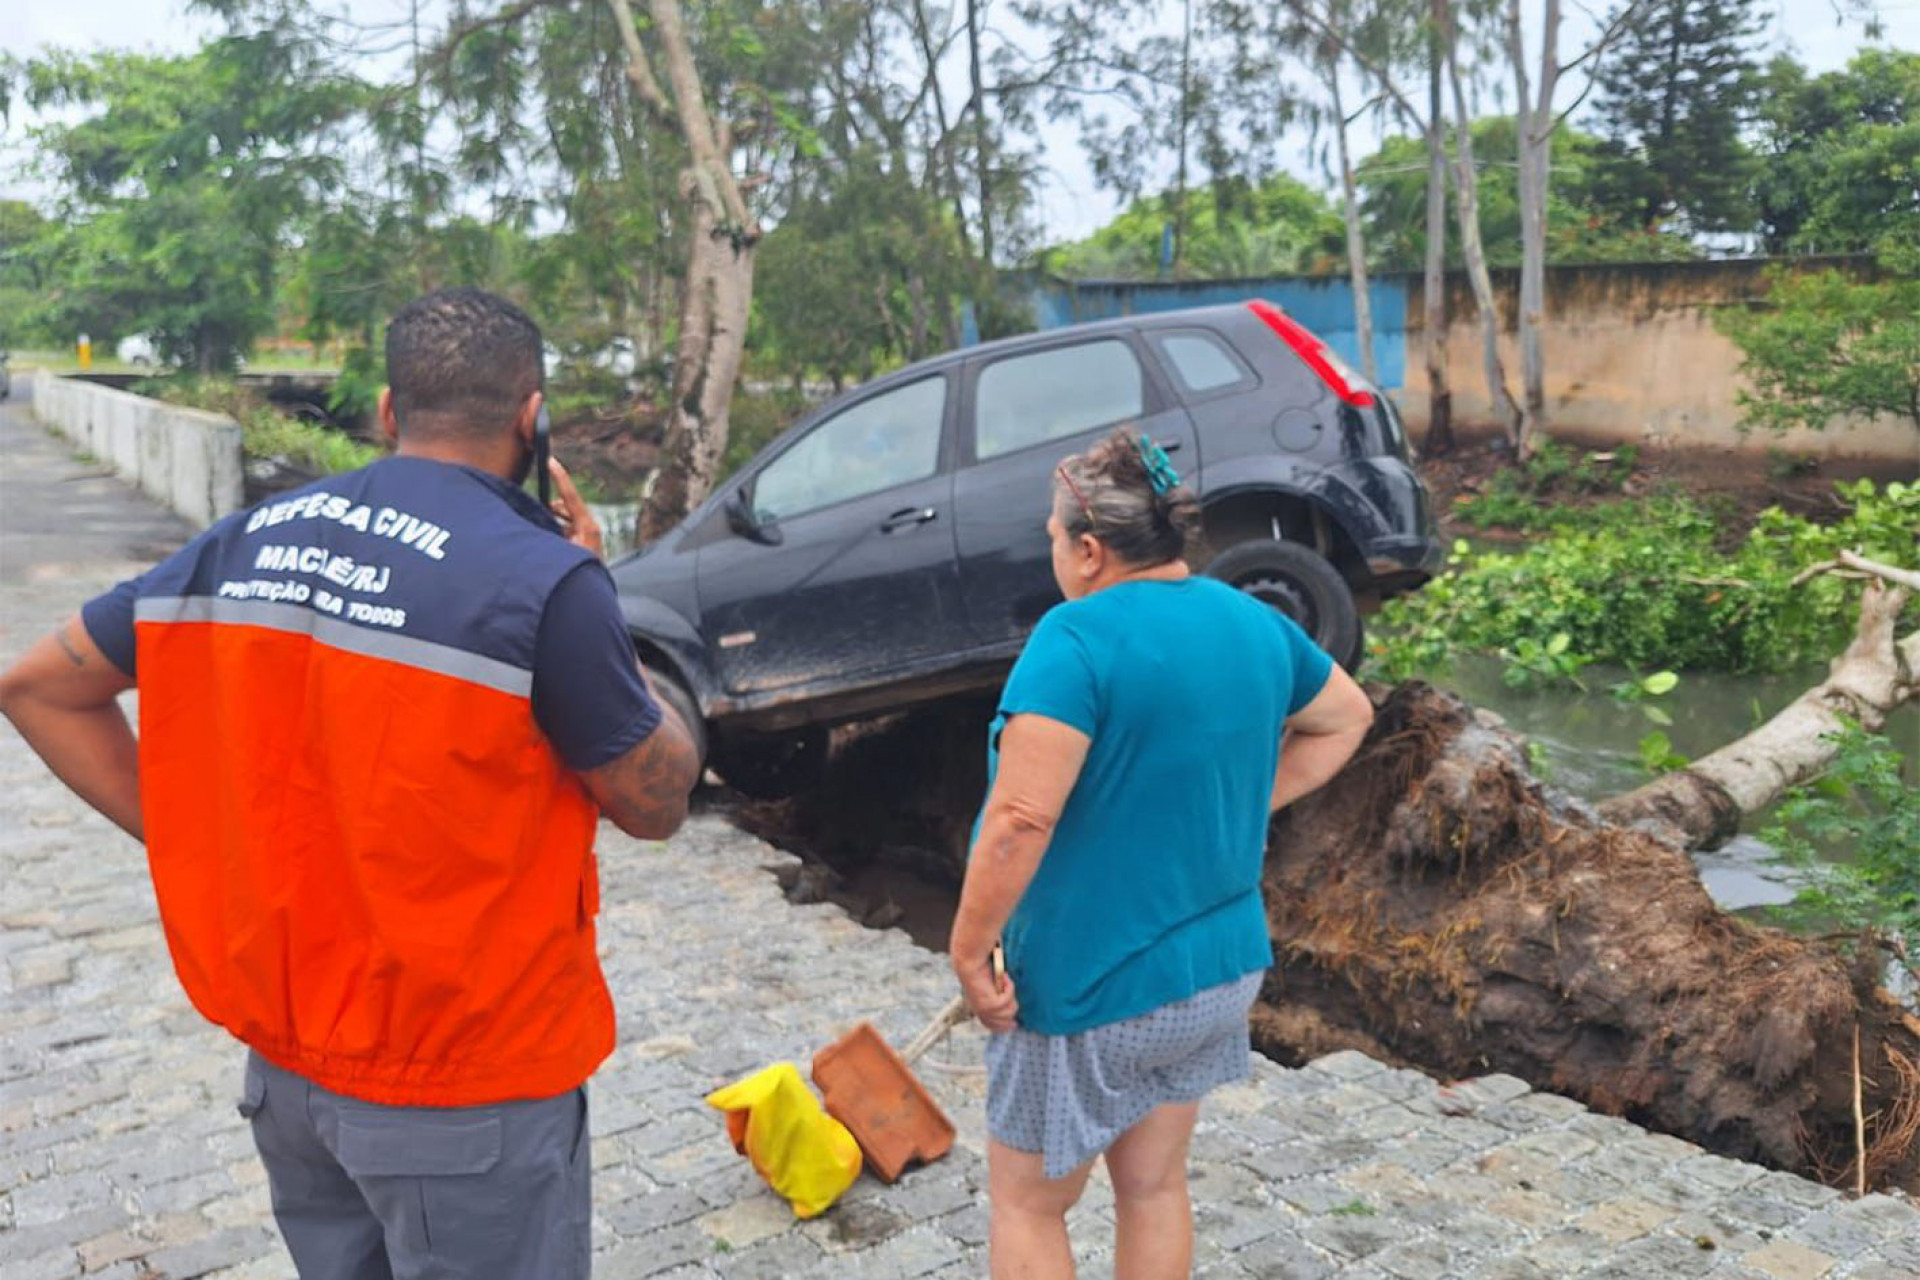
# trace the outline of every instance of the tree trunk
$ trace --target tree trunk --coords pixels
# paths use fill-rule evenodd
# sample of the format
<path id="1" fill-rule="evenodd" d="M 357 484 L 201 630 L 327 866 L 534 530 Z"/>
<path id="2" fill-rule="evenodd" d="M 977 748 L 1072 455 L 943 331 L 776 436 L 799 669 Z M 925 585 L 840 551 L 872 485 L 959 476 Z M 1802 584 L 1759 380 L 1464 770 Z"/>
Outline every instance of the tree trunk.
<path id="1" fill-rule="evenodd" d="M 1361 360 L 1361 370 L 1368 382 L 1378 386 L 1379 380 L 1375 361 L 1366 251 L 1354 175 L 1349 152 L 1348 123 L 1344 110 L 1337 61 L 1329 58 L 1323 69 L 1333 102 L 1350 277 L 1353 293 L 1356 334 Z"/>
<path id="2" fill-rule="evenodd" d="M 752 287 L 753 245 L 739 244 L 717 223 L 713 211 L 697 196 L 693 202 L 689 277 L 681 314 L 671 401 L 662 440 L 658 470 L 649 489 L 639 528 L 641 541 L 651 541 L 670 530 L 702 501 L 713 486 L 729 433 L 728 408 L 742 360 Z"/>
<path id="3" fill-rule="evenodd" d="M 1448 453 L 1456 446 L 1451 424 L 1451 399 L 1448 367 L 1445 268 L 1447 165 L 1444 126 L 1445 114 L 1442 95 L 1443 61 L 1437 33 L 1430 46 L 1428 112 L 1425 133 L 1428 156 L 1428 177 L 1426 219 L 1426 245 L 1423 282 L 1423 345 L 1428 386 L 1429 410 L 1427 431 L 1422 443 L 1422 456 L 1430 458 Z M 1445 0 L 1433 0 L 1435 32 L 1444 14 Z"/>
<path id="4" fill-rule="evenodd" d="M 688 260 L 670 402 L 657 471 L 649 486 L 638 530 L 642 541 L 657 538 L 684 518 L 711 490 L 729 434 L 728 409 L 743 356 L 752 285 L 753 255 L 760 233 L 731 169 L 731 137 L 727 126 L 710 115 L 677 0 L 648 0 L 672 95 L 671 104 L 655 78 L 627 0 L 610 0 L 627 54 L 627 75 L 654 114 L 677 121 L 691 160 L 681 190 L 690 210 Z"/>
<path id="5" fill-rule="evenodd" d="M 1559 72 L 1557 44 L 1560 13 L 1558 0 L 1544 0 L 1540 78 L 1537 103 L 1532 103 L 1518 0 L 1508 0 L 1508 49 L 1516 85 L 1516 138 L 1522 241 L 1522 258 L 1518 323 L 1523 395 L 1516 454 L 1523 459 L 1531 454 L 1537 434 L 1545 429 L 1544 359 L 1541 334 L 1545 305 L 1546 214 L 1550 168 L 1550 147 L 1555 124 L 1553 99 Z"/>
<path id="6" fill-rule="evenodd" d="M 1920 695 L 1920 631 L 1896 641 L 1894 628 L 1908 592 L 1872 584 L 1863 597 L 1856 635 L 1849 646 L 1832 664 L 1827 680 L 1806 692 L 1754 732 L 1632 792 L 1608 800 L 1599 807 L 1602 816 L 1618 825 L 1644 827 L 1680 848 L 1711 847 L 1736 833 L 1742 815 L 1757 811 L 1787 789 L 1812 777 L 1832 759 L 1836 748 L 1827 736 L 1839 732 L 1849 720 L 1872 732 L 1883 725 L 1890 710 Z"/>
<path id="7" fill-rule="evenodd" d="M 967 0 L 967 26 L 971 98 L 969 102 L 974 124 L 981 258 L 990 272 L 994 260 L 995 250 L 991 204 L 991 180 L 989 146 L 985 118 L 985 100 L 980 55 L 978 0 Z"/>
<path id="8" fill-rule="evenodd" d="M 1489 276 L 1478 219 L 1477 173 L 1471 135 L 1472 115 L 1466 99 L 1459 70 L 1457 29 L 1448 10 L 1443 16 L 1447 66 L 1455 108 L 1456 159 L 1455 172 L 1456 217 L 1460 228 L 1464 262 L 1475 298 L 1482 336 L 1482 359 L 1491 407 L 1510 445 L 1518 452 L 1522 444 L 1520 408 L 1509 387 L 1498 345 L 1500 319 Z M 1446 9 L 1445 0 L 1436 0 L 1436 8 Z"/>

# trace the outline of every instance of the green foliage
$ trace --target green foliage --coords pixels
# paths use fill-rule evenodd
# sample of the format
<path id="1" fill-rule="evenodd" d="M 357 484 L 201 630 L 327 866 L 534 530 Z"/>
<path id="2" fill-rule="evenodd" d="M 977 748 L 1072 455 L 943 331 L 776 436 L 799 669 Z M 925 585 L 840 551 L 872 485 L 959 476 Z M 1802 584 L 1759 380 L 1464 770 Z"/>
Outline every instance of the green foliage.
<path id="1" fill-rule="evenodd" d="M 49 267 L 59 229 L 31 205 L 21 200 L 0 200 L 0 350 L 27 344 L 59 345 L 63 339 L 45 325 L 43 303 L 50 280 Z"/>
<path id="2" fill-rule="evenodd" d="M 1647 226 L 1603 184 L 1597 170 L 1602 144 L 1595 137 L 1565 126 L 1554 137 L 1547 215 L 1547 257 L 1554 262 L 1667 261 L 1697 258 L 1699 252 L 1687 239 Z M 1369 256 L 1378 267 L 1418 270 L 1424 263 L 1427 160 L 1425 141 L 1417 137 L 1398 136 L 1385 139 L 1377 152 L 1357 165 Z M 1515 122 L 1511 116 L 1484 118 L 1473 123 L 1472 138 L 1480 168 L 1478 188 L 1481 230 L 1490 266 L 1518 266 L 1521 250 Z M 1449 264 L 1461 263 L 1458 237 L 1449 233 Z"/>
<path id="3" fill-rule="evenodd" d="M 1597 151 L 1596 192 L 1623 221 L 1645 229 L 1677 225 L 1691 232 L 1746 231 L 1757 219 L 1747 191 L 1757 163 L 1740 135 L 1761 82 L 1755 44 L 1767 21 L 1754 0 L 1660 0 L 1640 11 L 1602 62 L 1593 117 L 1606 138 Z"/>
<path id="4" fill-rule="evenodd" d="M 1753 187 L 1768 252 L 1885 252 L 1889 244 L 1920 245 L 1920 53 L 1870 47 L 1860 50 L 1843 70 L 1812 77 L 1790 59 L 1779 58 L 1769 67 L 1760 115 L 1762 165 Z M 1909 263 L 1905 269 L 1914 274 L 1920 264 Z"/>
<path id="5" fill-rule="evenodd" d="M 1584 691 L 1585 686 L 1578 678 L 1579 671 L 1593 660 L 1589 657 L 1570 651 L 1571 637 L 1568 632 L 1557 632 L 1543 642 L 1529 636 L 1519 636 L 1510 649 L 1502 650 L 1507 663 L 1503 671 L 1503 682 L 1514 689 L 1536 689 L 1569 682 Z"/>
<path id="6" fill-rule="evenodd" d="M 1637 744 L 1641 765 L 1646 772 L 1654 776 L 1683 769 L 1690 763 L 1688 759 L 1675 751 L 1669 737 L 1664 731 L 1654 730 L 1642 737 Z"/>
<path id="7" fill-rule="evenodd" d="M 822 372 L 839 384 L 849 377 L 864 380 L 886 364 L 919 359 L 958 344 L 957 298 L 979 277 L 970 272 L 949 213 L 904 170 L 886 167 L 879 156 L 862 152 L 840 174 L 823 176 L 817 189 L 808 191 L 762 244 L 756 258 L 756 315 L 771 351 L 765 356 L 787 373 Z"/>
<path id="8" fill-rule="evenodd" d="M 796 420 L 805 410 L 805 402 L 792 391 L 778 390 L 765 395 L 737 394 L 730 409 L 730 430 L 727 449 L 722 459 L 716 484 L 734 473 Z"/>
<path id="9" fill-rule="evenodd" d="M 105 52 L 84 57 L 56 52 L 3 70 L 24 87 L 25 101 L 54 120 L 33 130 L 42 173 L 59 191 L 62 233 L 53 255 L 59 285 L 46 306 L 45 323 L 66 336 L 87 330 L 100 347 L 114 334 L 149 332 L 163 354 L 206 372 L 225 369 L 274 323 L 276 270 L 286 234 L 296 218 L 340 179 L 342 169 L 328 136 L 357 108 L 362 88 L 327 65 L 324 47 L 286 17 L 259 29 L 214 40 L 191 55 L 175 57 Z"/>
<path id="10" fill-rule="evenodd" d="M 1920 956 L 1920 790 L 1905 780 L 1905 757 L 1887 737 L 1867 733 L 1854 724 L 1835 736 L 1838 754 L 1818 778 L 1789 792 L 1762 837 L 1776 852 L 1777 858 L 1809 881 L 1792 902 L 1774 910 L 1783 922 L 1797 927 L 1857 931 L 1872 930 L 1901 940 L 1910 956 Z M 1844 860 L 1835 861 L 1822 850 L 1844 848 Z"/>
<path id="11" fill-rule="evenodd" d="M 274 459 L 319 475 L 336 474 L 364 467 L 383 455 L 380 449 L 353 439 L 345 433 L 280 412 L 252 392 L 224 377 L 180 376 L 153 380 L 137 385 L 137 392 L 171 403 L 223 414 L 235 420 L 242 428 L 244 453 L 251 458 Z"/>
<path id="12" fill-rule="evenodd" d="M 1526 462 L 1497 471 L 1486 490 L 1455 505 L 1454 516 L 1472 527 L 1536 532 L 1577 523 L 1581 518 L 1579 509 L 1567 501 L 1618 493 L 1632 474 L 1639 452 L 1631 445 L 1604 452 L 1576 452 L 1549 439 L 1541 439 Z"/>
<path id="13" fill-rule="evenodd" d="M 1255 185 L 1237 177 L 1218 180 L 1207 190 L 1188 193 L 1186 242 L 1178 274 L 1183 278 L 1214 279 L 1326 271 L 1345 253 L 1342 220 L 1327 198 L 1289 175 L 1278 174 Z M 1043 260 L 1046 270 L 1072 278 L 1149 279 L 1159 275 L 1163 230 L 1175 222 L 1174 195 L 1167 193 L 1135 200 L 1110 223 L 1086 239 L 1048 251 Z"/>
<path id="14" fill-rule="evenodd" d="M 1416 593 L 1385 604 L 1374 652 L 1385 677 L 1395 679 L 1440 666 L 1455 652 L 1504 653 L 1525 668 L 1527 681 L 1580 662 L 1607 662 L 1663 672 L 1692 670 L 1769 671 L 1831 656 L 1847 641 L 1857 615 L 1858 586 L 1827 574 L 1796 583 L 1801 570 L 1849 548 L 1886 563 L 1920 567 L 1920 485 L 1863 481 L 1836 486 L 1849 513 L 1832 525 L 1819 525 L 1775 508 L 1763 512 L 1744 536 L 1735 536 L 1702 507 L 1682 498 L 1630 500 L 1589 508 L 1524 551 L 1475 553 L 1456 547 L 1455 567 Z M 1558 653 L 1551 651 L 1562 633 L 1569 639 Z"/>
<path id="15" fill-rule="evenodd" d="M 1903 418 L 1920 429 L 1920 277 L 1865 280 L 1836 270 L 1802 271 L 1776 266 L 1767 273 L 1769 292 L 1765 305 L 1749 310 L 1721 311 L 1716 322 L 1743 351 L 1742 368 L 1753 388 L 1739 392 L 1747 423 L 1775 430 L 1803 427 L 1820 430 L 1837 416 L 1882 414 Z"/>

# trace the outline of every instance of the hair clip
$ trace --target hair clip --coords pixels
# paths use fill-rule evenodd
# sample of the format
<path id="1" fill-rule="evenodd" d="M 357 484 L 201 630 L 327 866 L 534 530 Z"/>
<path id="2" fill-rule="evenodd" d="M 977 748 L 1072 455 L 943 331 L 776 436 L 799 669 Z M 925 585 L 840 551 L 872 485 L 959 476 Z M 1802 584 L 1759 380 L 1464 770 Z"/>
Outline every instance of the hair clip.
<path id="1" fill-rule="evenodd" d="M 1137 444 L 1141 459 L 1146 468 L 1151 486 L 1156 495 L 1165 495 L 1181 483 L 1181 478 L 1165 450 L 1153 442 L 1149 436 L 1143 433 L 1139 438 Z"/>

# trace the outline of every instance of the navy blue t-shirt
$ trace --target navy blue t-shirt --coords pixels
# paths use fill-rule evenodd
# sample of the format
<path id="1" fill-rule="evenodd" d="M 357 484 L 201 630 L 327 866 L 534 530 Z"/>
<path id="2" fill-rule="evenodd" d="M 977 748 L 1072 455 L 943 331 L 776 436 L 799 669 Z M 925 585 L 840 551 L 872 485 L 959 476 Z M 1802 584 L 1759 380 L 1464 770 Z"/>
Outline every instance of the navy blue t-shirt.
<path id="1" fill-rule="evenodd" d="M 531 690 L 532 712 L 545 736 L 568 767 L 580 772 L 607 764 L 646 739 L 660 723 L 662 713 L 638 673 L 633 646 L 622 619 L 611 574 L 599 561 L 585 561 L 567 573 L 548 596 L 537 634 Z M 129 676 L 137 676 L 134 609 L 142 578 L 136 576 L 87 602 L 81 609 L 83 625 L 104 655 Z M 492 486 L 506 490 L 506 482 L 486 476 Z M 192 544 L 177 555 L 194 553 Z"/>

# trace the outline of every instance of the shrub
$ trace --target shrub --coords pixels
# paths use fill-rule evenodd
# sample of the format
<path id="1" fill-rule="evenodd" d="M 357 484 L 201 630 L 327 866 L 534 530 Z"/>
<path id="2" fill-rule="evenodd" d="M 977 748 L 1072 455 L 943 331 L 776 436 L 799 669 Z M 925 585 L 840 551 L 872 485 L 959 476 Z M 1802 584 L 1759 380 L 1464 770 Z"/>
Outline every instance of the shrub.
<path id="1" fill-rule="evenodd" d="M 1373 653 L 1385 677 L 1398 679 L 1442 664 L 1457 651 L 1536 656 L 1553 647 L 1554 666 L 1575 672 L 1588 661 L 1659 670 L 1769 671 L 1830 656 L 1844 644 L 1854 625 L 1859 586 L 1826 573 L 1802 579 L 1802 570 L 1850 548 L 1881 561 L 1913 568 L 1919 563 L 1920 485 L 1863 481 L 1836 486 L 1849 514 L 1833 525 L 1819 525 L 1775 508 L 1762 512 L 1749 531 L 1729 542 L 1721 523 L 1694 501 L 1673 497 L 1617 502 L 1572 513 L 1567 524 L 1524 551 L 1476 553 L 1456 543 L 1451 570 L 1420 591 L 1384 605 Z"/>
<path id="2" fill-rule="evenodd" d="M 355 439 L 341 431 L 299 419 L 279 411 L 252 392 L 225 378 L 181 376 L 139 383 L 138 392 L 171 403 L 222 414 L 234 419 L 242 429 L 244 453 L 250 458 L 274 459 L 319 475 L 331 475 L 364 467 L 382 455 L 381 449 Z"/>

